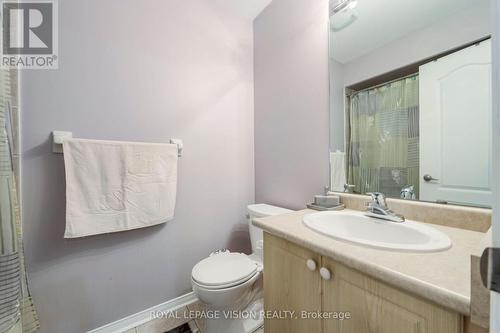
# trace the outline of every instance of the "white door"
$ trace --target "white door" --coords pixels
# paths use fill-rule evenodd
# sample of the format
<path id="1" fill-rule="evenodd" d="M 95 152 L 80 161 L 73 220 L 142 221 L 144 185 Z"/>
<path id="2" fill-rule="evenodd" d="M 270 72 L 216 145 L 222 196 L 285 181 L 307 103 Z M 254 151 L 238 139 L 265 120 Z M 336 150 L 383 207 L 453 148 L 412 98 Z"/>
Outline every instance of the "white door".
<path id="1" fill-rule="evenodd" d="M 466 48 L 421 66 L 419 70 L 420 118 L 420 200 L 433 201 L 441 200 L 453 203 L 465 203 L 492 206 L 492 128 L 491 61 L 491 40 L 486 40 L 477 45 Z"/>
<path id="2" fill-rule="evenodd" d="M 493 85 L 494 97 L 493 95 L 494 105 L 493 118 L 494 166 L 494 170 L 500 170 L 500 82 L 500 39 L 500 0 L 494 1 L 494 13 L 495 17 L 494 21 L 495 25 L 493 47 L 493 69 L 494 74 Z M 492 231 L 492 244 L 496 247 L 500 247 L 500 176 L 497 171 L 494 176 L 495 185 L 493 210 Z M 500 293 L 491 291 L 490 326 L 490 332 L 495 333 L 500 332 Z"/>

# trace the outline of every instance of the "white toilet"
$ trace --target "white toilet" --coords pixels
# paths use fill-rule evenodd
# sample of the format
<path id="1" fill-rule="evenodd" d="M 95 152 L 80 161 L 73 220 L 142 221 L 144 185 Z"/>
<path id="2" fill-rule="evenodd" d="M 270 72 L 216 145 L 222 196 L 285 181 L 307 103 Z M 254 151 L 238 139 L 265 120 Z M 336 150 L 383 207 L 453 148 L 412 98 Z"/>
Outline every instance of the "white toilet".
<path id="1" fill-rule="evenodd" d="M 291 212 L 291 210 L 265 204 L 248 205 L 248 219 L 252 251 L 251 255 L 226 251 L 217 251 L 199 262 L 192 268 L 192 289 L 199 299 L 207 305 L 207 333 L 251 333 L 263 325 L 262 315 L 263 305 L 262 293 L 263 253 L 263 234 L 262 230 L 252 225 L 253 218 L 275 215 Z"/>

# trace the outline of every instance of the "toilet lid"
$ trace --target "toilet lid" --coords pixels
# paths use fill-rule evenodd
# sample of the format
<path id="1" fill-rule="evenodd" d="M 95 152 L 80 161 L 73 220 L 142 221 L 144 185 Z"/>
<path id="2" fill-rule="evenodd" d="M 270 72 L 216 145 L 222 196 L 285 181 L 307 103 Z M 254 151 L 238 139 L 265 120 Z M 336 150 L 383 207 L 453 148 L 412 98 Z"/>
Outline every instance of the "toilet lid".
<path id="1" fill-rule="evenodd" d="M 227 288 L 241 283 L 247 280 L 254 275 L 260 267 L 258 263 L 248 258 L 245 254 L 228 252 L 230 253 L 222 253 L 213 255 L 201 261 L 193 267 L 192 274 L 192 279 L 199 284 L 210 287 L 215 287 L 217 286 Z"/>

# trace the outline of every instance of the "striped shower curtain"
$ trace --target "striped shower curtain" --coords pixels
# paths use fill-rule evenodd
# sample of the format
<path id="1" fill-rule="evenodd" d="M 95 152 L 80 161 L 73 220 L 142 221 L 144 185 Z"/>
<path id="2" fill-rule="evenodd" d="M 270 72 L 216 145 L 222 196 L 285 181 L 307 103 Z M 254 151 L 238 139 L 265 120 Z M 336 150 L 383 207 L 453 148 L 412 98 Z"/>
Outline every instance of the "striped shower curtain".
<path id="1" fill-rule="evenodd" d="M 22 227 L 21 223 L 18 190 L 16 183 L 19 175 L 18 161 L 19 155 L 18 125 L 17 76 L 15 71 L 0 70 L 0 333 L 34 332 L 39 326 L 38 320 L 28 288 L 23 254 L 22 239 Z"/>
<path id="2" fill-rule="evenodd" d="M 347 173 L 348 183 L 355 185 L 355 192 L 361 193 L 376 192 L 381 192 L 390 197 L 399 197 L 402 188 L 409 185 L 413 185 L 418 199 L 419 187 L 419 87 L 418 74 L 380 86 L 352 93 L 348 99 L 347 115 L 348 119 L 347 138 Z"/>

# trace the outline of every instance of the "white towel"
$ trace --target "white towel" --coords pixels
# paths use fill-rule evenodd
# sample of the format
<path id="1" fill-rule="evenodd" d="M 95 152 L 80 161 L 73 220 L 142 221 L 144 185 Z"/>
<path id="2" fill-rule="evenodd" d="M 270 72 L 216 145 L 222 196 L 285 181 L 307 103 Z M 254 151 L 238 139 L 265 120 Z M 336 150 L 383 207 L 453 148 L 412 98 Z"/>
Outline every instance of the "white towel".
<path id="1" fill-rule="evenodd" d="M 127 230 L 150 226 L 166 222 L 173 218 L 176 198 L 177 172 L 177 146 L 173 144 L 140 143 L 78 139 L 69 139 L 64 141 L 63 146 L 66 175 L 66 222 L 65 239 Z"/>
<path id="2" fill-rule="evenodd" d="M 340 192 L 344 192 L 344 184 L 346 184 L 346 176 L 345 157 L 345 153 L 338 150 L 330 153 L 331 178 L 331 191 Z"/>

